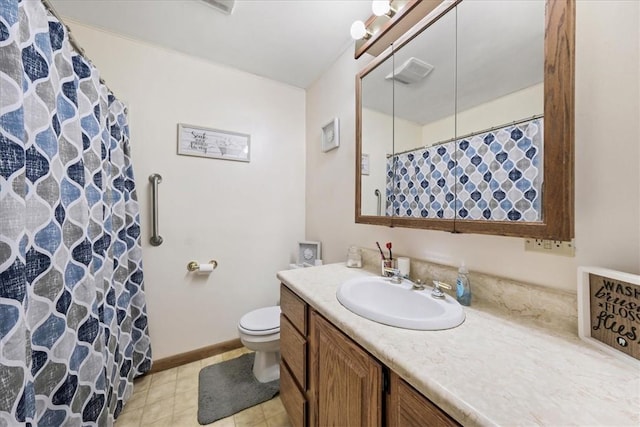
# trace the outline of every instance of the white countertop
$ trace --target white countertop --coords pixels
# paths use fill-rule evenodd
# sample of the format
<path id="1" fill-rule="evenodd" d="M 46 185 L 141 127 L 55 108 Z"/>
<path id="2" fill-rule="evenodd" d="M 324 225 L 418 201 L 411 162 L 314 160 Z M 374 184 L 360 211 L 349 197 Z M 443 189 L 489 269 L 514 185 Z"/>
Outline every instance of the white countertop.
<path id="1" fill-rule="evenodd" d="M 348 268 L 343 264 L 330 264 L 325 266 L 278 272 L 278 278 L 298 295 L 350 337 L 463 425 L 497 425 L 504 426 L 527 425 L 562 426 L 570 425 L 591 426 L 640 426 L 640 365 L 633 360 L 621 360 L 603 352 L 567 332 L 550 330 L 518 321 L 517 314 L 506 315 L 479 307 L 465 307 L 466 321 L 457 328 L 441 331 L 419 331 L 400 329 L 370 321 L 347 310 L 336 300 L 336 290 L 343 280 L 373 274 L 365 270 Z"/>

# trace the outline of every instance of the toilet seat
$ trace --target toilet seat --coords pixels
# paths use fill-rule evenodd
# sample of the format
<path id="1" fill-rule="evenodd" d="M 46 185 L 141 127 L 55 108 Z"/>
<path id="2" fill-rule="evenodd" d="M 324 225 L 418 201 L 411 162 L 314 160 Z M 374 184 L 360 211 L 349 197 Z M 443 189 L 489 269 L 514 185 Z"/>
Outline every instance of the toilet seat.
<path id="1" fill-rule="evenodd" d="M 238 324 L 238 329 L 244 334 L 257 336 L 268 335 L 278 333 L 280 329 L 280 313 L 281 311 L 279 306 L 273 306 L 271 307 L 266 307 L 254 310 L 244 315 L 240 320 Z"/>

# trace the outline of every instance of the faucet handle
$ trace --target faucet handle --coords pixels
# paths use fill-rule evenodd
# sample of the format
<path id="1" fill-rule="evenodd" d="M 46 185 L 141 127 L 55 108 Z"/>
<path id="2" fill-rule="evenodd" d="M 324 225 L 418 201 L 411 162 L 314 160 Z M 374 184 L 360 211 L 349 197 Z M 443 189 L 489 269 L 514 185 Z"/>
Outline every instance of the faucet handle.
<path id="1" fill-rule="evenodd" d="M 390 276 L 387 277 L 392 277 L 401 276 L 401 274 L 399 270 L 398 269 L 390 268 L 384 268 L 384 272 L 389 274 Z"/>
<path id="2" fill-rule="evenodd" d="M 386 277 L 390 277 L 390 279 L 391 283 L 398 284 L 402 283 L 402 281 L 405 277 L 402 274 L 399 269 L 390 268 L 386 268 L 384 269 L 385 275 Z"/>
<path id="3" fill-rule="evenodd" d="M 445 296 L 444 291 L 443 293 L 442 288 L 451 290 L 452 286 L 443 282 L 442 282 L 435 280 L 433 281 L 434 287 L 431 296 L 434 298 L 443 299 Z"/>
<path id="4" fill-rule="evenodd" d="M 433 282 L 436 288 L 441 288 L 450 290 L 454 288 L 450 285 L 446 283 L 439 281 L 434 280 Z"/>

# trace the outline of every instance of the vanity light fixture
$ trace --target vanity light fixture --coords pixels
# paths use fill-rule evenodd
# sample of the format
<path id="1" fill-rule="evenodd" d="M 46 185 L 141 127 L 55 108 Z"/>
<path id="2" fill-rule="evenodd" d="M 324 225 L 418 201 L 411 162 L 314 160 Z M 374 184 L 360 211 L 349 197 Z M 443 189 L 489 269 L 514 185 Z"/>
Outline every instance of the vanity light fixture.
<path id="1" fill-rule="evenodd" d="M 392 8 L 389 0 L 373 0 L 372 5 L 372 10 L 375 16 L 381 16 L 385 15 L 390 18 L 394 16 L 397 11 Z"/>
<path id="2" fill-rule="evenodd" d="M 365 39 L 365 40 L 371 38 L 372 34 L 365 26 L 364 22 L 357 20 L 352 24 L 350 32 L 352 38 L 356 40 Z"/>
<path id="3" fill-rule="evenodd" d="M 405 2 L 394 0 L 397 2 L 392 6 L 393 1 L 385 0 L 373 0 L 371 6 L 373 14 L 368 20 L 364 22 L 359 20 L 354 22 L 351 27 L 351 35 L 354 40 L 368 40 L 373 36 L 378 33 L 382 26 L 386 24 L 389 20 L 393 18 Z M 420 0 L 411 0 L 414 1 L 422 1 Z"/>

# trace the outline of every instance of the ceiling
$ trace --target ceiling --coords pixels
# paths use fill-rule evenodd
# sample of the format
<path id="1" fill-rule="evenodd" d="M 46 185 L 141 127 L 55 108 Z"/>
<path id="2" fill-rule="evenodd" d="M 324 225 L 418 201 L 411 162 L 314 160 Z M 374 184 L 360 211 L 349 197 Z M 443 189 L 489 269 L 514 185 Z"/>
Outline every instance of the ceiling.
<path id="1" fill-rule="evenodd" d="M 54 7 L 63 18 L 68 18 L 81 23 L 158 45 L 301 88 L 306 88 L 318 78 L 345 50 L 353 46 L 349 31 L 353 21 L 367 19 L 371 14 L 371 0 L 236 0 L 232 15 L 224 14 L 200 0 L 50 0 Z"/>

